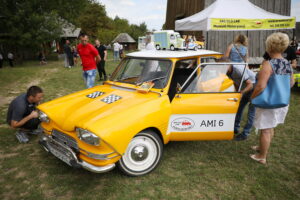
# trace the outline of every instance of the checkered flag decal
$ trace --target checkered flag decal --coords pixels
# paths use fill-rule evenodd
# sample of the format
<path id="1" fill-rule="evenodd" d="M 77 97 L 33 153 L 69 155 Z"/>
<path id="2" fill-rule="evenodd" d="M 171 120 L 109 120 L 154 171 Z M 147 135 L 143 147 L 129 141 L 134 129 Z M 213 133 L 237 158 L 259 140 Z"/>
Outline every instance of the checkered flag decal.
<path id="1" fill-rule="evenodd" d="M 110 95 L 100 100 L 105 103 L 110 104 L 116 101 L 117 101 L 123 97 L 117 95 L 111 94 L 113 95 Z"/>
<path id="2" fill-rule="evenodd" d="M 96 91 L 92 93 L 87 95 L 88 98 L 92 98 L 93 99 L 98 97 L 106 93 L 98 91 Z"/>

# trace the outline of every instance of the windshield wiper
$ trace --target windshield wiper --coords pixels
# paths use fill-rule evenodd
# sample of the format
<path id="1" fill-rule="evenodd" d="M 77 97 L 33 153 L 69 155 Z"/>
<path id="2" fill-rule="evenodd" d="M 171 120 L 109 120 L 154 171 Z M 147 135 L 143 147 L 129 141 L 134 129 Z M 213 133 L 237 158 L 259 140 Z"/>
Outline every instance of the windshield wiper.
<path id="1" fill-rule="evenodd" d="M 139 86 L 146 82 L 155 81 L 168 77 L 166 76 L 161 76 L 163 77 L 159 77 L 151 79 L 137 83 L 135 84 L 138 86 Z"/>

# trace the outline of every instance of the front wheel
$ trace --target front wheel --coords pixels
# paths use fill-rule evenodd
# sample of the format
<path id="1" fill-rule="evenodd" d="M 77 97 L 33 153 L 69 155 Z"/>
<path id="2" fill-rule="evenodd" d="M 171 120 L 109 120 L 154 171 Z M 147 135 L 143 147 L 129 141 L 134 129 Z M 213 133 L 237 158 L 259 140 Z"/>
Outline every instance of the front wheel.
<path id="1" fill-rule="evenodd" d="M 171 45 L 170 48 L 171 51 L 175 51 L 175 49 L 174 45 Z"/>
<path id="2" fill-rule="evenodd" d="M 132 176 L 139 176 L 144 175 L 150 172 L 155 169 L 158 165 L 161 159 L 163 151 L 163 146 L 162 142 L 160 138 L 156 133 L 151 131 L 143 132 L 136 135 L 130 142 L 127 148 L 125 153 L 122 157 L 117 164 L 120 170 L 127 175 Z"/>
<path id="3" fill-rule="evenodd" d="M 161 50 L 160 45 L 156 45 L 156 50 L 160 50 L 160 48 Z"/>

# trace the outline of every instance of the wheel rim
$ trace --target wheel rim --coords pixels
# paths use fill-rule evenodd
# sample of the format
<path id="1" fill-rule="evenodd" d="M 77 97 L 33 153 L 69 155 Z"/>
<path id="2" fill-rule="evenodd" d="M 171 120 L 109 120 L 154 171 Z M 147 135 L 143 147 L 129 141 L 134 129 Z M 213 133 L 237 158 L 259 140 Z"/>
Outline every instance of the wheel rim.
<path id="1" fill-rule="evenodd" d="M 155 142 L 151 139 L 147 137 L 143 136 L 138 136 L 134 138 L 133 138 L 128 147 L 125 153 L 122 158 L 123 162 L 126 167 L 132 171 L 140 172 L 149 169 L 155 162 L 157 158 L 158 154 L 158 148 Z"/>

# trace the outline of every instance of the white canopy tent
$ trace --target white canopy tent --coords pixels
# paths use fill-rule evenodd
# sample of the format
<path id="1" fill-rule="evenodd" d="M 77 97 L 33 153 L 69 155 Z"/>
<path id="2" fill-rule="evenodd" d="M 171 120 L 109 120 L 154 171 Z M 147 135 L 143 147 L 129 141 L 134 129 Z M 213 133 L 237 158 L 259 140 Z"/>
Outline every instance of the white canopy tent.
<path id="1" fill-rule="evenodd" d="M 295 17 L 285 16 L 272 13 L 265 10 L 253 4 L 247 0 L 218 0 L 212 4 L 208 7 L 202 11 L 189 17 L 180 20 L 176 20 L 175 25 L 175 31 L 207 31 L 211 30 L 224 31 L 260 30 L 288 29 L 294 29 L 295 27 L 296 21 Z"/>

